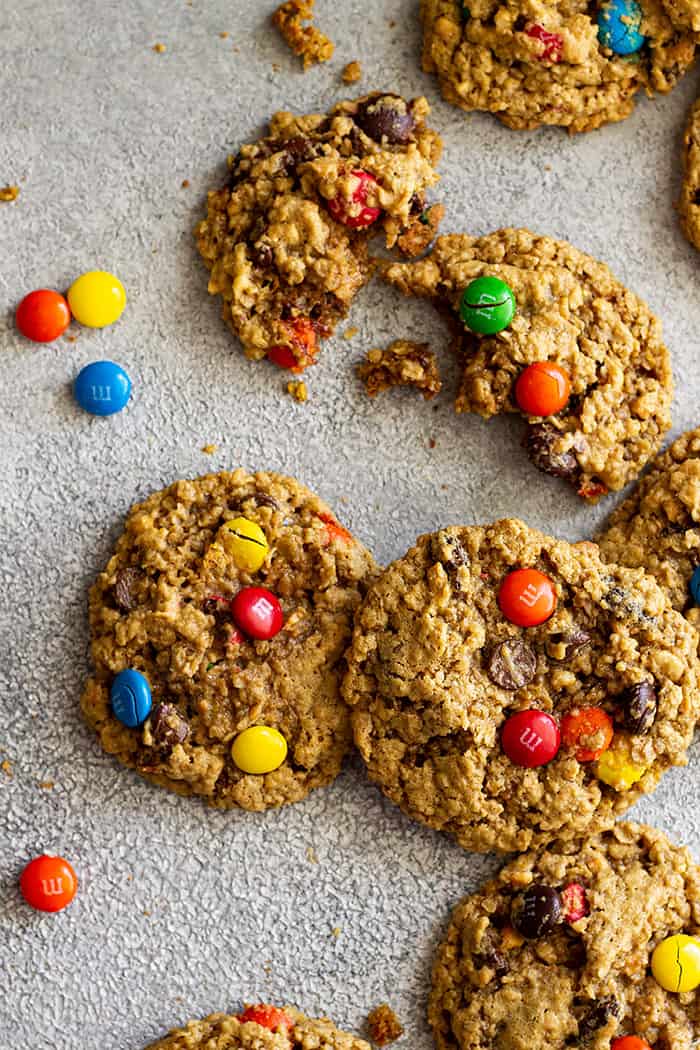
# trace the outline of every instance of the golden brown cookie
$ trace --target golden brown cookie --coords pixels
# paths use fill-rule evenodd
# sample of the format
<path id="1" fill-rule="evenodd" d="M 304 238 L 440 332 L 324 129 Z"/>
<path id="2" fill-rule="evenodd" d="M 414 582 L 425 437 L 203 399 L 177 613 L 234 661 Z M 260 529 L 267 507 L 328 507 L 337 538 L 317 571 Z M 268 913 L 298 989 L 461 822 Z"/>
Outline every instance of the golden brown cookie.
<path id="1" fill-rule="evenodd" d="M 423 69 L 436 74 L 445 100 L 466 110 L 489 110 L 510 128 L 531 129 L 547 124 L 563 126 L 571 132 L 586 131 L 630 116 L 637 92 L 667 93 L 693 62 L 700 32 L 700 2 L 696 0 L 640 0 L 642 47 L 631 54 L 615 54 L 599 34 L 598 18 L 603 15 L 603 25 L 609 25 L 616 5 L 573 0 L 546 3 L 535 0 L 421 0 L 421 14 L 424 34 Z M 623 15 L 620 24 L 622 30 L 631 20 Z"/>
<path id="2" fill-rule="evenodd" d="M 428 343 L 420 343 L 410 340 L 398 339 L 384 349 L 375 348 L 368 351 L 364 360 L 358 368 L 358 375 L 365 385 L 368 396 L 373 397 L 396 386 L 411 386 L 422 393 L 426 400 L 432 399 L 441 389 L 440 373 L 435 353 L 430 350 Z"/>
<path id="3" fill-rule="evenodd" d="M 595 500 L 610 490 L 618 490 L 638 475 L 658 449 L 669 426 L 673 384 L 669 354 L 662 341 L 660 323 L 643 301 L 623 286 L 605 265 L 566 243 L 522 229 L 504 229 L 480 238 L 457 234 L 439 237 L 430 256 L 412 263 L 394 263 L 386 269 L 386 278 L 408 295 L 429 297 L 454 320 L 455 347 L 465 367 L 456 405 L 457 412 L 475 412 L 486 418 L 505 412 L 518 412 L 526 418 L 525 444 L 531 459 L 540 470 L 568 481 L 583 499 Z M 515 295 L 516 313 L 508 327 L 494 335 L 480 335 L 466 327 L 458 315 L 463 294 L 471 282 L 488 275 L 506 283 Z M 526 413 L 516 399 L 516 383 L 526 366 L 550 361 L 567 371 L 571 394 L 561 410 L 547 417 Z"/>
<path id="4" fill-rule="evenodd" d="M 683 159 L 683 182 L 679 206 L 681 226 L 686 237 L 696 248 L 700 249 L 700 99 L 694 103 L 690 112 L 684 136 Z"/>
<path id="5" fill-rule="evenodd" d="M 647 1042 L 620 1046 L 618 1050 L 639 1050 L 648 1045 L 658 1050 L 690 1050 L 696 1046 L 700 1023 L 700 993 L 666 991 L 652 976 L 650 964 L 654 949 L 671 936 L 700 938 L 700 872 L 686 849 L 672 845 L 661 831 L 631 823 L 620 823 L 604 834 L 519 856 L 476 893 L 464 899 L 455 910 L 434 964 L 429 1016 L 439 1050 L 567 1050 L 574 1047 L 609 1050 L 617 1037 L 634 1036 Z"/>
<path id="6" fill-rule="evenodd" d="M 301 369 L 314 362 L 321 339 L 331 334 L 337 321 L 345 315 L 356 293 L 370 277 L 372 265 L 366 250 L 369 238 L 381 232 L 389 249 L 396 245 L 407 254 L 422 251 L 433 237 L 442 209 L 426 207 L 426 191 L 439 180 L 435 168 L 441 152 L 441 138 L 424 123 L 430 109 L 424 97 L 408 101 L 394 94 L 377 92 L 335 105 L 329 113 L 297 116 L 284 111 L 273 116 L 268 137 L 244 147 L 230 160 L 228 184 L 209 193 L 207 217 L 195 229 L 200 252 L 210 271 L 209 293 L 222 295 L 224 320 L 241 341 L 248 357 L 258 360 L 268 356 L 279 366 Z"/>
<path id="7" fill-rule="evenodd" d="M 451 527 L 423 537 L 375 581 L 358 613 L 342 692 L 353 709 L 354 738 L 374 782 L 410 816 L 434 828 L 451 833 L 466 850 L 525 850 L 559 837 L 568 838 L 605 829 L 638 798 L 655 787 L 665 769 L 684 763 L 700 708 L 696 632 L 672 606 L 652 576 L 603 562 L 595 544 L 557 541 L 513 518 L 482 527 Z"/>
<path id="8" fill-rule="evenodd" d="M 368 1043 L 356 1036 L 340 1030 L 328 1018 L 310 1019 L 294 1008 L 286 1005 L 283 1009 L 261 1004 L 249 1008 L 241 1015 L 214 1014 L 202 1020 L 189 1021 L 184 1028 L 174 1030 L 163 1039 L 151 1045 L 147 1050 L 370 1050 Z"/>
<path id="9" fill-rule="evenodd" d="M 371 554 L 340 525 L 326 504 L 296 480 L 269 473 L 248 474 L 239 470 L 177 482 L 131 509 L 114 554 L 90 592 L 91 653 L 95 669 L 82 698 L 83 711 L 105 750 L 155 783 L 185 795 L 199 794 L 215 806 L 261 810 L 299 800 L 336 777 L 351 742 L 350 717 L 338 690 L 355 610 L 376 570 Z M 283 735 L 289 752 L 280 766 L 267 773 L 244 772 L 233 758 L 232 747 L 245 729 L 264 725 Z M 116 675 L 128 668 L 138 671 L 150 685 L 153 706 L 147 720 L 131 728 L 115 716 L 109 694 Z M 283 622 L 267 640 L 255 639 L 234 598 L 260 596 L 249 588 L 262 588 L 281 604 Z"/>

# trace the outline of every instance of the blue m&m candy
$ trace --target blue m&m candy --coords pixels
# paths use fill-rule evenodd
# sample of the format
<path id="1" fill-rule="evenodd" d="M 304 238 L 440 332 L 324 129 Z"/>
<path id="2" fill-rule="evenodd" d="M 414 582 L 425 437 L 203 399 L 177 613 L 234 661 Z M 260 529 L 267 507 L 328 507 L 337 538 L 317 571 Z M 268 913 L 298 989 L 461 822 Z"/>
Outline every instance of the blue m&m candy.
<path id="1" fill-rule="evenodd" d="M 691 596 L 696 605 L 700 605 L 700 566 L 698 566 L 694 569 L 689 586 Z"/>
<path id="2" fill-rule="evenodd" d="M 607 0 L 600 8 L 597 19 L 599 40 L 603 47 L 607 48 L 619 55 L 630 55 L 640 50 L 645 42 L 645 36 L 641 33 L 642 9 L 637 0 Z"/>
<path id="3" fill-rule="evenodd" d="M 138 726 L 146 720 L 152 708 L 152 699 L 150 686 L 145 676 L 141 673 L 132 669 L 126 669 L 118 674 L 113 681 L 110 691 L 110 701 L 113 713 L 124 725 L 133 728 Z"/>
<path id="4" fill-rule="evenodd" d="M 131 391 L 131 382 L 126 372 L 117 363 L 106 360 L 91 363 L 82 369 L 75 380 L 74 393 L 77 401 L 84 410 L 94 415 L 105 416 L 121 411 L 128 402 Z"/>

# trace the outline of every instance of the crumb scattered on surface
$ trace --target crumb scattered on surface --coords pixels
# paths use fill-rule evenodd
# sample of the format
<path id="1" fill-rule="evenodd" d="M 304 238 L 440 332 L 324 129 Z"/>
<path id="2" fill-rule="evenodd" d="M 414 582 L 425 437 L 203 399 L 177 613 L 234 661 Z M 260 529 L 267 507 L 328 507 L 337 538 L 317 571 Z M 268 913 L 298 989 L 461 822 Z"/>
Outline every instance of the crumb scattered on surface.
<path id="1" fill-rule="evenodd" d="M 218 449 L 218 445 L 214 444 L 207 444 L 201 448 L 202 452 L 208 455 L 214 454 Z"/>
<path id="2" fill-rule="evenodd" d="M 430 437 L 428 443 L 428 447 L 433 450 L 436 446 L 436 440 L 434 437 Z"/>
<path id="3" fill-rule="evenodd" d="M 403 1033 L 404 1029 L 396 1014 L 387 1003 L 382 1003 L 373 1009 L 369 1014 L 367 1020 L 368 1029 L 371 1040 L 379 1047 L 383 1047 L 399 1039 Z"/>
<path id="4" fill-rule="evenodd" d="M 341 77 L 344 82 L 350 84 L 358 82 L 362 76 L 362 70 L 360 62 L 356 60 L 353 60 L 345 66 L 341 73 Z"/>
<path id="5" fill-rule="evenodd" d="M 164 53 L 167 49 L 165 44 L 159 42 L 153 45 L 152 50 L 157 53 Z"/>
<path id="6" fill-rule="evenodd" d="M 19 186 L 15 185 L 7 185 L 0 188 L 0 202 L 12 202 L 19 196 L 20 190 Z"/>
<path id="7" fill-rule="evenodd" d="M 319 864 L 319 859 L 313 846 L 308 846 L 306 849 L 306 857 L 309 863 L 315 864 Z"/>
<path id="8" fill-rule="evenodd" d="M 337 939 L 339 938 L 342 932 L 342 927 L 337 926 L 333 928 L 331 932 L 333 937 Z"/>
<path id="9" fill-rule="evenodd" d="M 298 402 L 302 403 L 307 401 L 308 397 L 308 392 L 305 382 L 298 380 L 292 380 L 287 383 L 287 392 Z"/>
<path id="10" fill-rule="evenodd" d="M 0 768 L 7 777 L 12 778 L 14 774 L 12 764 L 9 759 L 4 759 L 0 764 Z"/>
<path id="11" fill-rule="evenodd" d="M 183 179 L 181 185 L 182 188 L 188 188 L 190 185 L 190 181 L 187 179 Z"/>
<path id="12" fill-rule="evenodd" d="M 38 786 L 40 789 L 49 791 L 55 788 L 55 782 L 48 780 L 38 782 Z"/>
<path id="13" fill-rule="evenodd" d="M 152 913 L 151 912 L 150 910 L 143 909 L 143 915 L 147 917 L 150 917 Z"/>
<path id="14" fill-rule="evenodd" d="M 357 335 L 359 331 L 359 327 L 351 327 L 346 329 L 343 335 L 343 339 L 349 340 L 353 338 Z"/>
<path id="15" fill-rule="evenodd" d="M 218 36 L 222 39 L 226 39 L 230 36 L 229 35 L 228 31 L 221 31 Z"/>
<path id="16" fill-rule="evenodd" d="M 445 209 L 443 205 L 438 203 L 426 209 L 420 214 L 418 222 L 412 222 L 405 233 L 398 238 L 397 243 L 403 253 L 412 257 L 419 255 L 426 250 L 434 239 L 441 221 L 444 215 Z"/>
<path id="17" fill-rule="evenodd" d="M 75 343 L 77 340 L 77 336 L 75 335 L 69 335 L 65 338 L 71 343 Z"/>
<path id="18" fill-rule="evenodd" d="M 308 69 L 311 65 L 327 61 L 333 56 L 334 48 L 333 42 L 312 24 L 314 0 L 287 0 L 277 8 L 272 17 L 272 21 L 291 50 L 302 59 L 304 70 Z M 304 22 L 310 22 L 305 27 Z"/>
<path id="19" fill-rule="evenodd" d="M 427 343 L 419 343 L 409 340 L 396 340 L 386 349 L 372 349 L 367 353 L 365 361 L 358 368 L 358 375 L 365 385 L 367 394 L 372 397 L 395 386 L 413 386 L 422 392 L 425 399 L 433 398 L 441 389 L 441 381 L 436 356 Z"/>

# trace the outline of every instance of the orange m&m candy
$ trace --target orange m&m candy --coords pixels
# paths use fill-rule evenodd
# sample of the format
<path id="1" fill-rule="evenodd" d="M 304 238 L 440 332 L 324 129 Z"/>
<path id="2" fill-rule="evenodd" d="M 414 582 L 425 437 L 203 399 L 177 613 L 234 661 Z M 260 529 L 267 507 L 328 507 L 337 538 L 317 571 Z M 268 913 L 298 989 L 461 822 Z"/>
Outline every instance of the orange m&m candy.
<path id="1" fill-rule="evenodd" d="M 20 890 L 26 902 L 34 909 L 47 912 L 57 912 L 68 906 L 77 893 L 78 881 L 74 870 L 68 861 L 61 857 L 44 854 L 30 861 L 20 875 Z"/>
<path id="2" fill-rule="evenodd" d="M 611 1050 L 652 1050 L 650 1044 L 640 1037 L 628 1035 L 614 1039 L 611 1045 Z"/>
<path id="3" fill-rule="evenodd" d="M 614 730 L 611 718 L 602 708 L 590 706 L 577 709 L 565 715 L 561 723 L 562 740 L 567 747 L 576 748 L 576 757 L 579 762 L 588 762 L 595 761 L 609 748 L 613 738 Z"/>
<path id="4" fill-rule="evenodd" d="M 530 415 L 547 416 L 553 415 L 561 411 L 568 402 L 571 390 L 570 376 L 559 364 L 544 361 L 534 363 L 523 370 L 515 384 L 515 398 L 522 411 Z"/>
<path id="5" fill-rule="evenodd" d="M 255 1023 L 274 1032 L 281 1030 L 289 1031 L 294 1025 L 292 1020 L 284 1010 L 268 1004 L 249 1005 L 238 1018 L 242 1023 Z"/>
<path id="6" fill-rule="evenodd" d="M 551 617 L 557 605 L 557 594 L 553 583 L 545 574 L 535 569 L 527 568 L 514 570 L 505 577 L 498 592 L 498 603 L 503 614 L 511 622 L 522 627 L 533 627 L 543 623 Z"/>

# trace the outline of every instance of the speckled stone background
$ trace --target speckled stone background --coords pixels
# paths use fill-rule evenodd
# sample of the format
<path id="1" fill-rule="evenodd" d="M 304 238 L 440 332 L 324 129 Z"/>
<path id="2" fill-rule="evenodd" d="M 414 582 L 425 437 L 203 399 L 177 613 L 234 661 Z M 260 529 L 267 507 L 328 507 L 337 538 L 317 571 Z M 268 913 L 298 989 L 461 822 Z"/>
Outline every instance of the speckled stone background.
<path id="1" fill-rule="evenodd" d="M 246 362 L 221 320 L 190 236 L 207 192 L 223 175 L 225 154 L 256 133 L 274 109 L 314 110 L 348 94 L 339 73 L 350 59 L 361 59 L 365 76 L 356 90 L 382 88 L 429 96 L 445 145 L 441 192 L 447 206 L 445 230 L 485 231 L 516 224 L 563 237 L 601 258 L 662 316 L 677 380 L 673 433 L 698 424 L 699 257 L 681 237 L 674 212 L 682 125 L 697 86 L 690 77 L 670 97 L 641 104 L 629 122 L 572 140 L 558 130 L 512 133 L 484 114 L 468 118 L 441 102 L 433 84 L 418 68 L 417 2 L 317 2 L 317 19 L 338 44 L 334 61 L 305 74 L 267 22 L 272 5 L 241 0 L 27 0 L 0 4 L 0 183 L 20 183 L 19 201 L 0 205 L 0 331 L 2 335 L 0 517 L 1 759 L 9 763 L 0 774 L 0 1045 L 7 1050 L 136 1050 L 186 1018 L 260 999 L 295 1002 L 311 1014 L 326 1011 L 344 1026 L 361 1027 L 369 1007 L 388 998 L 406 1023 L 411 1050 L 427 1050 L 432 1044 L 424 1018 L 431 957 L 452 904 L 497 865 L 409 822 L 367 783 L 358 764 L 305 803 L 263 816 L 218 813 L 152 788 L 102 754 L 79 717 L 78 698 L 87 665 L 86 590 L 107 556 L 129 504 L 175 479 L 238 464 L 291 472 L 317 489 L 384 562 L 402 554 L 421 530 L 513 514 L 568 538 L 587 537 L 613 503 L 585 509 L 565 487 L 531 470 L 520 447 L 517 421 L 456 417 L 450 408 L 455 376 L 446 360 L 446 331 L 429 310 L 376 284 L 362 294 L 348 321 L 359 334 L 330 342 L 309 378 L 310 402 L 294 404 L 278 371 Z M 72 327 L 76 340 L 40 347 L 17 337 L 12 314 L 21 295 L 38 286 L 62 287 L 93 266 L 115 270 L 128 288 L 129 304 L 118 325 L 100 332 Z M 435 404 L 396 390 L 370 403 L 353 374 L 362 351 L 401 335 L 428 337 L 445 357 L 446 390 Z M 27 859 L 42 850 L 64 852 L 80 872 L 81 892 L 70 909 L 54 917 L 34 913 L 21 903 L 16 878 Z M 663 827 L 700 853 L 698 750 L 689 769 L 674 772 L 636 814 Z M 83 364 L 105 356 L 121 362 L 132 376 L 135 391 L 127 411 L 106 421 L 87 416 L 72 402 L 71 381 Z"/>

